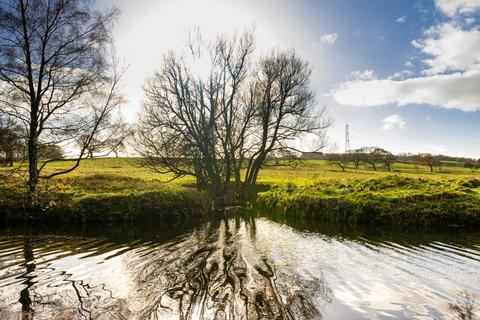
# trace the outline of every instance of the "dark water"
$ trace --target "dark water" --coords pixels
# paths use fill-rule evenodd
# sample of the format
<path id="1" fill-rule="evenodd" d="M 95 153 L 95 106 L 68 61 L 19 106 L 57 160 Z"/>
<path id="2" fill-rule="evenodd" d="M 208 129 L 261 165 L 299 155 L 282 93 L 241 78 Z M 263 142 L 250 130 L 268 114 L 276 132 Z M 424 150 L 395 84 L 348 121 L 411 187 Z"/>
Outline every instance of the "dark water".
<path id="1" fill-rule="evenodd" d="M 170 226 L 157 225 L 74 228 L 67 230 L 53 226 L 44 230 L 21 228 L 0 228 L 0 319 L 393 319 L 454 319 L 455 315 L 449 309 L 449 302 L 455 302 L 456 294 L 465 289 L 480 298 L 480 233 L 475 231 L 439 232 L 398 232 L 377 229 L 345 228 L 302 221 L 277 222 L 264 218 L 238 217 L 220 219 L 194 225 Z"/>

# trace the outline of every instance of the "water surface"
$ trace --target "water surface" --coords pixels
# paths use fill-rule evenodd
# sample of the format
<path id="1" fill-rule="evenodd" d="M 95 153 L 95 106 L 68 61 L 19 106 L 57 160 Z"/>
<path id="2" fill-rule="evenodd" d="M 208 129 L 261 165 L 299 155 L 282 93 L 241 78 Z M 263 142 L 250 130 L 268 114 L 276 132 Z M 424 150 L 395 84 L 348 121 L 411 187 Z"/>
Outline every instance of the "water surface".
<path id="1" fill-rule="evenodd" d="M 219 219 L 197 224 L 174 226 L 169 225 L 86 227 L 67 230 L 53 228 L 41 230 L 28 228 L 0 228 L 0 319 L 393 319 L 456 319 L 448 307 L 464 289 L 480 298 L 480 233 L 475 231 L 437 232 L 402 232 L 378 229 L 350 228 L 304 221 L 273 221 L 266 218 L 238 217 Z"/>

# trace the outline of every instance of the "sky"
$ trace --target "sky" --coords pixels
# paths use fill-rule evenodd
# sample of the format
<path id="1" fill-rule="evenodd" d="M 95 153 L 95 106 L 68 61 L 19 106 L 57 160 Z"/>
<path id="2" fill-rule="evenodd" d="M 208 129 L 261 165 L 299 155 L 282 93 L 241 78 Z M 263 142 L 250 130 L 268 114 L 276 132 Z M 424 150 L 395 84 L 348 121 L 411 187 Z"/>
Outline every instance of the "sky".
<path id="1" fill-rule="evenodd" d="M 117 7 L 122 11 L 113 32 L 118 56 L 129 64 L 124 80 L 124 87 L 128 100 L 123 112 L 128 120 L 133 121 L 141 108 L 143 94 L 142 85 L 162 66 L 162 56 L 169 50 L 181 51 L 184 47 L 187 33 L 198 27 L 205 38 L 212 38 L 219 34 L 230 34 L 254 29 L 257 53 L 265 53 L 272 49 L 293 49 L 313 66 L 311 86 L 315 93 L 318 107 L 325 106 L 334 122 L 328 133 L 330 150 L 344 151 L 345 125 L 349 124 L 351 149 L 367 146 L 377 146 L 396 153 L 402 152 L 444 154 L 480 158 L 480 0 L 295 0 L 99 0 L 96 5 L 100 8 Z"/>

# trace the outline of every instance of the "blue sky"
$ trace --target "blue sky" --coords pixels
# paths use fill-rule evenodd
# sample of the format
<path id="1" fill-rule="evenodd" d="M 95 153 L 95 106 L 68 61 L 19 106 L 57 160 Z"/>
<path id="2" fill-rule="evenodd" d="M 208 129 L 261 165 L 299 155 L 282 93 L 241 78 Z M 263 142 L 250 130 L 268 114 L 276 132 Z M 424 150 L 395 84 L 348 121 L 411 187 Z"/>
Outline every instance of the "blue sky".
<path id="1" fill-rule="evenodd" d="M 264 52 L 274 47 L 282 49 L 293 48 L 313 65 L 312 87 L 317 94 L 318 104 L 327 107 L 334 121 L 329 133 L 331 147 L 343 150 L 344 128 L 347 123 L 350 127 L 351 147 L 378 146 L 396 152 L 431 152 L 480 158 L 480 98 L 480 0 L 337 0 L 333 1 L 237 0 L 100 0 L 99 7 L 116 5 L 123 12 L 114 33 L 117 44 L 117 53 L 131 64 L 126 76 L 125 90 L 130 100 L 124 112 L 132 120 L 140 108 L 142 93 L 141 87 L 145 80 L 160 68 L 162 56 L 167 50 L 182 48 L 186 32 L 198 26 L 207 37 L 255 27 L 258 52 Z"/>

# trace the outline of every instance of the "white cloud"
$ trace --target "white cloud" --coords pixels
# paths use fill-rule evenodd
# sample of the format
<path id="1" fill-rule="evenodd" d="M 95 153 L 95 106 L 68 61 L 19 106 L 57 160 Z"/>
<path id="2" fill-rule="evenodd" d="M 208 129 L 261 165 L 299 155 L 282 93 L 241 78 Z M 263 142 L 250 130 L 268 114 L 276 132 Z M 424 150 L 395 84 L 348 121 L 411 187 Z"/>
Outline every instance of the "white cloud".
<path id="1" fill-rule="evenodd" d="M 324 45 L 329 46 L 334 44 L 338 38 L 338 35 L 335 33 L 329 33 L 331 34 L 326 34 L 321 36 L 318 41 L 321 45 Z"/>
<path id="2" fill-rule="evenodd" d="M 402 17 L 398 17 L 395 21 L 398 23 L 404 23 L 406 20 L 406 16 L 400 16 Z"/>
<path id="3" fill-rule="evenodd" d="M 435 0 L 436 7 L 440 9 L 443 13 L 449 16 L 453 16 L 457 14 L 463 14 L 472 13 L 479 9 L 480 9 L 480 0 Z"/>
<path id="4" fill-rule="evenodd" d="M 372 70 L 366 69 L 368 70 L 357 70 L 352 72 L 351 75 L 351 80 L 371 80 L 376 79 L 376 77 L 373 70 Z"/>
<path id="5" fill-rule="evenodd" d="M 412 45 L 417 48 L 430 57 L 422 61 L 430 68 L 424 70 L 424 74 L 439 74 L 447 71 L 458 70 L 464 71 L 474 66 L 480 62 L 480 30 L 471 29 L 466 31 L 451 23 L 445 23 L 440 25 L 433 27 L 426 31 L 426 38 L 422 40 L 413 40 Z"/>
<path id="6" fill-rule="evenodd" d="M 425 104 L 447 108 L 459 109 L 465 111 L 473 111 L 480 110 L 480 66 L 472 70 L 461 73 L 446 74 L 412 78 L 404 80 L 379 79 L 375 80 L 359 81 L 347 81 L 331 91 L 330 95 L 340 104 L 356 106 L 377 106 L 391 104 L 402 106 L 410 104 Z"/>
<path id="7" fill-rule="evenodd" d="M 394 114 L 387 117 L 382 120 L 383 124 L 383 129 L 385 130 L 389 130 L 395 128 L 401 129 L 405 128 L 406 123 L 398 114 Z"/>
<path id="8" fill-rule="evenodd" d="M 399 72 L 396 72 L 392 75 L 388 77 L 388 79 L 393 80 L 399 80 L 407 78 L 408 76 L 412 76 L 413 74 L 413 72 L 409 70 L 403 70 Z"/>
<path id="9" fill-rule="evenodd" d="M 425 32 L 425 38 L 412 41 L 412 45 L 420 50 L 426 56 L 422 61 L 427 67 L 421 72 L 423 76 L 415 76 L 409 71 L 401 71 L 383 79 L 368 79 L 359 77 L 355 79 L 344 82 L 331 91 L 330 95 L 338 102 L 345 105 L 360 106 L 376 106 L 394 104 L 401 106 L 411 104 L 426 104 L 446 108 L 451 108 L 466 111 L 476 111 L 480 109 L 480 30 L 474 29 L 464 30 L 452 22 L 440 24 L 429 29 Z"/>

